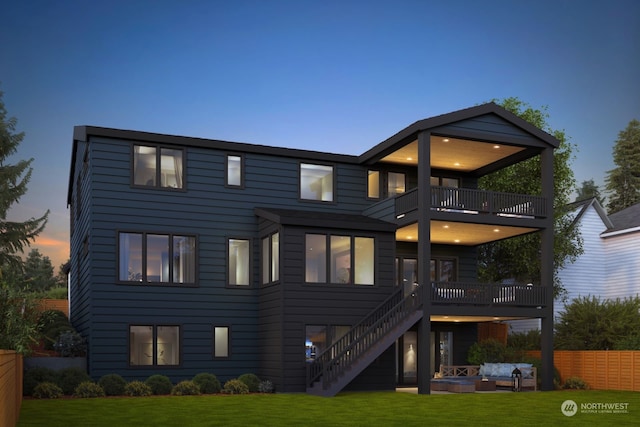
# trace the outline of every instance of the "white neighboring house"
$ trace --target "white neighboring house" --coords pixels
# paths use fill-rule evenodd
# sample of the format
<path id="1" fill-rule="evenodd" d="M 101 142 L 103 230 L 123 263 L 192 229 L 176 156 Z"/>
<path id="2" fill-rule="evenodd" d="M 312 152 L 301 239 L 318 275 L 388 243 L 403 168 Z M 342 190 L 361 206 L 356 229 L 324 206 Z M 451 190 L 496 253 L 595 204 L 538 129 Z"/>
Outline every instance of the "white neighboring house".
<path id="1" fill-rule="evenodd" d="M 566 302 L 571 302 L 575 297 L 596 296 L 602 299 L 612 299 L 638 296 L 640 292 L 640 203 L 608 216 L 603 208 L 595 198 L 570 204 L 575 225 L 580 228 L 583 241 L 583 254 L 577 258 L 575 262 L 566 265 L 558 274 L 566 291 Z M 532 329 L 540 329 L 540 321 L 535 319 L 510 322 L 510 332 L 525 332 Z M 556 300 L 554 304 L 554 317 L 557 319 L 559 313 L 564 310 L 564 302 Z"/>

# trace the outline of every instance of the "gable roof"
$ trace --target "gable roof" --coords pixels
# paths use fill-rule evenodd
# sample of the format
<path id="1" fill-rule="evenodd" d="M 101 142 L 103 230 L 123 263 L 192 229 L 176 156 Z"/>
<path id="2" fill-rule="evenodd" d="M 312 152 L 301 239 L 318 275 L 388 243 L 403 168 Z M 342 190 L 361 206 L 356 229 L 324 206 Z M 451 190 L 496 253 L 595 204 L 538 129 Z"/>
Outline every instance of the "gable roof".
<path id="1" fill-rule="evenodd" d="M 640 231 L 640 203 L 631 206 L 608 216 L 613 224 L 614 225 L 603 234 L 603 237 L 607 237 L 611 233 L 619 234 L 625 232 Z"/>
<path id="2" fill-rule="evenodd" d="M 586 199 L 582 200 L 571 203 L 566 206 L 569 212 L 575 212 L 575 216 L 573 220 L 572 225 L 580 221 L 580 220 L 587 210 L 592 206 L 601 219 L 607 230 L 613 227 L 613 223 L 607 215 L 605 210 L 595 197 Z"/>

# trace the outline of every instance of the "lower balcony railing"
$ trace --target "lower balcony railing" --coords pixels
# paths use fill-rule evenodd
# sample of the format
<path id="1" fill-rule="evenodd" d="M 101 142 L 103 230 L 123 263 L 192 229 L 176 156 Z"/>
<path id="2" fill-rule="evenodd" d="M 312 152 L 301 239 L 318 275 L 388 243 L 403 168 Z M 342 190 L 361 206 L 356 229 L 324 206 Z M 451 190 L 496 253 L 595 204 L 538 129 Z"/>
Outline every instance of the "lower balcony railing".
<path id="1" fill-rule="evenodd" d="M 546 305 L 547 288 L 542 286 L 505 284 L 489 284 L 473 283 L 451 282 L 433 282 L 431 289 L 431 302 L 434 304 L 459 304 L 482 305 L 507 306 L 530 306 L 534 307 Z"/>

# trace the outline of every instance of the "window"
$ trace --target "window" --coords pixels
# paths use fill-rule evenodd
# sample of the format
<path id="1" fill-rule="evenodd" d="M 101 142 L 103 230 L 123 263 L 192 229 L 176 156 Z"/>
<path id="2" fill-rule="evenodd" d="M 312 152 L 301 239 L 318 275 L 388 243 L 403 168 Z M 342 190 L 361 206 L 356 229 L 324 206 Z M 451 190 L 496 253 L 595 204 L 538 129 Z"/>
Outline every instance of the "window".
<path id="1" fill-rule="evenodd" d="M 180 326 L 154 326 L 150 325 L 138 326 L 129 326 L 129 350 L 130 354 L 129 361 L 130 365 L 135 366 L 143 366 L 180 365 Z"/>
<path id="2" fill-rule="evenodd" d="M 431 176 L 430 179 L 430 185 L 433 186 L 438 186 L 455 188 L 459 188 L 460 186 L 460 180 L 457 178 L 449 178 L 443 177 Z"/>
<path id="3" fill-rule="evenodd" d="M 432 282 L 455 282 L 457 279 L 457 264 L 456 259 L 446 258 L 438 258 L 430 260 L 430 276 Z"/>
<path id="4" fill-rule="evenodd" d="M 250 284 L 250 240 L 246 239 L 228 239 L 228 285 L 240 285 L 245 286 Z"/>
<path id="5" fill-rule="evenodd" d="M 226 172 L 226 185 L 230 187 L 243 187 L 244 183 L 243 176 L 243 157 L 239 155 L 227 155 Z"/>
<path id="6" fill-rule="evenodd" d="M 376 199 L 380 198 L 380 171 L 370 170 L 368 171 L 367 192 L 367 197 L 372 199 Z"/>
<path id="7" fill-rule="evenodd" d="M 388 172 L 388 186 L 387 190 L 389 198 L 396 195 L 404 193 L 406 188 L 405 183 L 405 174 L 393 172 Z"/>
<path id="8" fill-rule="evenodd" d="M 224 358 L 229 357 L 230 353 L 230 328 L 227 326 L 214 326 L 213 331 L 213 356 L 216 358 Z"/>
<path id="9" fill-rule="evenodd" d="M 147 233 L 119 233 L 119 281 L 132 282 L 178 284 L 194 284 L 196 280 L 196 239 L 192 236 L 170 235 Z"/>
<path id="10" fill-rule="evenodd" d="M 133 185 L 138 186 L 173 189 L 183 189 L 183 151 L 178 149 L 173 149 L 151 146 L 133 145 Z"/>
<path id="11" fill-rule="evenodd" d="M 356 237 L 344 235 L 307 234 L 305 238 L 305 283 L 327 283 L 327 277 L 330 283 L 373 285 L 375 280 L 375 239 L 368 237 Z"/>
<path id="12" fill-rule="evenodd" d="M 279 280 L 280 259 L 279 242 L 279 233 L 277 232 L 262 239 L 262 284 L 266 284 L 276 282 Z"/>
<path id="13" fill-rule="evenodd" d="M 331 203 L 334 199 L 334 172 L 332 166 L 300 163 L 300 198 L 307 200 L 327 201 Z"/>

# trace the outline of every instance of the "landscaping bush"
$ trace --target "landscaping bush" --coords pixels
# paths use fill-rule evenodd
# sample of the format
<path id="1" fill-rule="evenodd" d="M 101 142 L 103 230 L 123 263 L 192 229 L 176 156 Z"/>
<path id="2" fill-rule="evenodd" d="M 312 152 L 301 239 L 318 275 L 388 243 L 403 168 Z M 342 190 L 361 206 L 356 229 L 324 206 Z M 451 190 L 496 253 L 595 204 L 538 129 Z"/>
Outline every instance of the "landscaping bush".
<path id="1" fill-rule="evenodd" d="M 272 382 L 267 380 L 263 380 L 265 381 L 261 381 L 259 385 L 258 390 L 260 393 L 273 393 L 275 392 L 275 388 Z"/>
<path id="2" fill-rule="evenodd" d="M 105 392 L 100 385 L 90 381 L 86 381 L 79 384 L 75 389 L 73 395 L 74 397 L 85 398 L 105 397 Z"/>
<path id="3" fill-rule="evenodd" d="M 258 391 L 260 383 L 260 379 L 254 374 L 250 373 L 246 373 L 237 378 L 242 382 L 248 387 L 249 391 L 254 393 Z"/>
<path id="4" fill-rule="evenodd" d="M 484 363 L 501 363 L 513 360 L 513 349 L 509 348 L 499 340 L 490 338 L 484 340 L 479 343 L 475 343 L 469 348 L 467 360 L 471 365 L 480 365 Z"/>
<path id="5" fill-rule="evenodd" d="M 568 378 L 567 378 L 562 387 L 562 389 L 579 390 L 588 390 L 588 385 L 585 381 L 578 377 L 570 377 Z"/>
<path id="6" fill-rule="evenodd" d="M 54 350 L 62 357 L 73 357 L 84 356 L 86 353 L 86 342 L 82 336 L 74 330 L 65 330 L 60 333 L 53 346 Z"/>
<path id="7" fill-rule="evenodd" d="M 107 374 L 100 378 L 98 384 L 104 389 L 105 395 L 110 396 L 119 396 L 124 394 L 125 387 L 127 383 L 120 375 L 116 374 Z"/>
<path id="8" fill-rule="evenodd" d="M 91 381 L 90 376 L 83 369 L 79 368 L 67 368 L 58 372 L 57 376 L 58 378 L 56 382 L 60 387 L 65 395 L 71 395 L 79 384 L 86 381 Z"/>
<path id="9" fill-rule="evenodd" d="M 191 380 L 199 387 L 201 394 L 213 394 L 221 392 L 221 385 L 218 379 L 214 374 L 206 373 L 199 373 Z"/>
<path id="10" fill-rule="evenodd" d="M 59 398 L 63 396 L 63 392 L 61 388 L 55 384 L 51 382 L 41 382 L 35 387 L 33 391 L 32 396 L 39 399 L 54 399 Z"/>
<path id="11" fill-rule="evenodd" d="M 199 386 L 194 382 L 190 380 L 180 381 L 177 385 L 175 385 L 171 391 L 172 395 L 180 396 L 189 395 L 199 395 L 201 394 Z"/>
<path id="12" fill-rule="evenodd" d="M 173 384 L 167 376 L 158 374 L 150 376 L 146 379 L 144 383 L 149 386 L 152 391 L 153 395 L 167 395 L 172 392 Z"/>
<path id="13" fill-rule="evenodd" d="M 533 367 L 537 368 L 537 387 L 539 391 L 541 388 L 543 373 L 542 364 L 542 360 L 539 358 L 531 356 L 523 356 L 519 361 L 526 363 L 531 363 Z M 554 377 L 553 381 L 554 385 L 554 388 L 558 389 L 561 388 L 561 378 L 558 369 L 554 367 Z"/>
<path id="14" fill-rule="evenodd" d="M 222 393 L 229 394 L 248 394 L 249 390 L 248 386 L 243 382 L 238 379 L 231 379 L 226 382 L 222 390 Z"/>
<path id="15" fill-rule="evenodd" d="M 23 382 L 23 395 L 28 396 L 32 396 L 35 388 L 40 383 L 47 382 L 56 384 L 57 380 L 56 372 L 49 368 L 43 367 L 35 367 L 27 370 L 24 375 Z"/>
<path id="16" fill-rule="evenodd" d="M 153 394 L 151 388 L 142 381 L 132 381 L 125 386 L 124 394 L 127 396 L 150 396 Z"/>
<path id="17" fill-rule="evenodd" d="M 56 310 L 46 310 L 41 314 L 37 325 L 37 329 L 43 340 L 45 350 L 54 350 L 54 345 L 61 333 L 67 331 L 72 331 L 73 327 L 71 326 L 67 317 L 62 311 Z"/>

